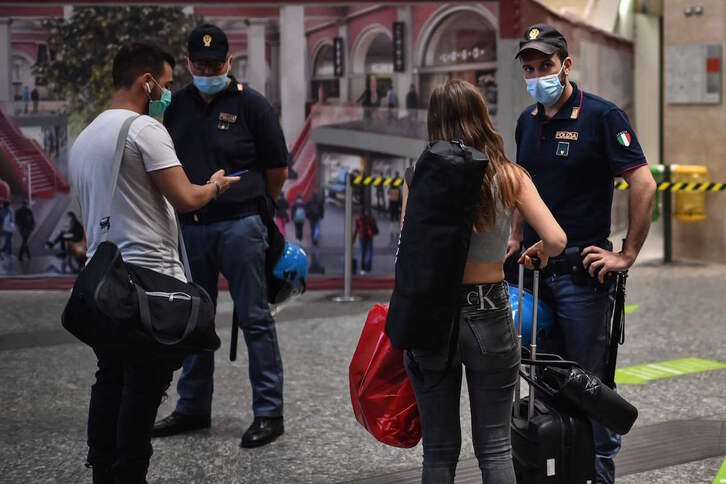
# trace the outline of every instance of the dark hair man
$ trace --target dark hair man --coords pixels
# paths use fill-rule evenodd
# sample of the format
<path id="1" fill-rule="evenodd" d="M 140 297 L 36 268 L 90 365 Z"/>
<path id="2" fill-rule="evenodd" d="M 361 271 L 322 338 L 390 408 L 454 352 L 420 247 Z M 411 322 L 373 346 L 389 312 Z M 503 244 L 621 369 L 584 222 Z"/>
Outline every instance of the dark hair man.
<path id="1" fill-rule="evenodd" d="M 567 235 L 568 244 L 562 256 L 551 258 L 543 282 L 543 290 L 551 293 L 556 311 L 555 333 L 563 337 L 546 342 L 544 350 L 557 348 L 566 359 L 575 361 L 602 378 L 607 367 L 608 329 L 611 313 L 612 284 L 604 278 L 607 274 L 626 270 L 633 264 L 648 233 L 656 185 L 649 171 L 645 157 L 626 115 L 613 103 L 583 91 L 568 79 L 574 61 L 569 57 L 566 39 L 551 25 L 537 24 L 526 29 L 516 56 L 520 61 L 528 92 L 537 101 L 520 115 L 516 128 L 517 162 L 528 170 L 541 196 Z M 613 252 L 609 242 L 614 176 L 621 176 L 630 184 L 628 233 L 622 252 Z M 620 436 L 592 421 L 596 458 L 595 467 L 599 483 L 612 483 L 614 479 L 614 458 L 620 447 Z M 514 254 L 523 238 L 527 248 L 539 239 L 530 226 L 523 227 L 522 216 L 515 216 L 507 256 Z"/>
<path id="2" fill-rule="evenodd" d="M 69 167 L 73 191 L 79 202 L 88 240 L 88 259 L 92 257 L 102 240 L 100 226 L 109 197 L 113 197 L 111 207 L 112 220 L 107 238 L 118 247 L 125 261 L 186 281 L 178 247 L 178 231 L 174 210 L 189 211 L 198 209 L 222 193 L 240 178 L 224 176 L 222 170 L 213 174 L 206 185 L 191 184 L 179 164 L 171 138 L 162 124 L 150 115 L 160 116 L 168 104 L 171 94 L 173 59 L 154 46 L 136 43 L 121 48 L 113 61 L 113 79 L 115 90 L 109 108 L 97 116 L 81 133 L 71 149 Z M 170 383 L 174 369 L 182 365 L 179 359 L 161 358 L 161 354 L 109 354 L 97 350 L 98 370 L 91 391 L 88 424 L 88 464 L 93 467 L 93 483 L 144 483 L 152 451 L 150 435 L 162 395 Z M 126 137 L 116 190 L 110 193 L 115 150 L 122 126 L 133 117 Z"/>
<path id="3" fill-rule="evenodd" d="M 288 152 L 277 115 L 264 96 L 236 80 L 230 73 L 232 63 L 226 35 L 216 26 L 205 24 L 196 28 L 189 36 L 187 66 L 193 77 L 193 82 L 175 94 L 164 119 L 186 172 L 192 181 L 205 181 L 214 170 L 225 169 L 231 172 L 245 170 L 240 184 L 204 209 L 181 216 L 183 234 L 190 257 L 192 275 L 216 301 L 220 271 L 226 277 L 248 350 L 253 401 L 254 421 L 242 437 L 241 447 L 254 447 L 267 444 L 283 433 L 283 370 L 274 322 L 267 300 L 267 283 L 265 275 L 265 257 L 268 244 L 268 232 L 261 214 L 279 194 L 287 176 Z M 154 436 L 164 436 L 210 426 L 214 363 L 213 354 L 207 353 L 187 357 L 177 388 L 180 396 L 173 414 L 155 424 Z"/>

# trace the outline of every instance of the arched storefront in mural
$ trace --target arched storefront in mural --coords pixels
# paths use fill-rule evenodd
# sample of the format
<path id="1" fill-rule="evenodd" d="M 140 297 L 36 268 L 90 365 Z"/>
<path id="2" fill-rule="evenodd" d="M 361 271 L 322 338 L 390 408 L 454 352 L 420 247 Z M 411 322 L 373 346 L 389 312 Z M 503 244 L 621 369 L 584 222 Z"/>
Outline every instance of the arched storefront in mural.
<path id="1" fill-rule="evenodd" d="M 23 88 L 26 87 L 31 90 L 35 87 L 36 81 L 33 72 L 33 67 L 34 61 L 27 53 L 18 51 L 13 51 L 11 57 L 11 80 L 13 88 L 13 96 L 15 100 L 22 100 Z"/>
<path id="2" fill-rule="evenodd" d="M 468 6 L 455 6 L 438 14 L 424 29 L 420 38 L 424 40 L 418 53 L 419 90 L 421 102 L 427 104 L 430 94 L 435 87 L 449 79 L 456 78 L 463 79 L 479 87 L 486 98 L 492 115 L 496 115 L 497 98 L 496 67 L 497 29 L 495 16 L 487 10 Z"/>
<path id="3" fill-rule="evenodd" d="M 393 64 L 392 53 L 393 49 L 391 33 L 381 25 L 374 25 L 365 30 L 359 37 L 355 45 L 352 56 L 351 97 L 353 101 L 358 100 L 363 93 L 368 83 L 375 86 L 376 96 L 375 105 L 385 106 L 384 96 L 392 86 Z"/>
<path id="4" fill-rule="evenodd" d="M 325 42 L 319 46 L 314 56 L 311 81 L 310 85 L 311 91 L 308 97 L 313 100 L 319 100 L 319 92 L 322 88 L 322 94 L 325 99 L 336 99 L 340 97 L 339 88 L 339 81 L 334 74 L 334 51 L 333 44 L 329 42 Z"/>

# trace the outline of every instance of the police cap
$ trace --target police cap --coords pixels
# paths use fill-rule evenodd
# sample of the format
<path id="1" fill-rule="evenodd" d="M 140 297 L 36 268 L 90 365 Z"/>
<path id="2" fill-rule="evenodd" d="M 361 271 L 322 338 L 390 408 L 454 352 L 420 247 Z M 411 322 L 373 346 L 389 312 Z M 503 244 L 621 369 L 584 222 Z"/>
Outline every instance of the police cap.
<path id="1" fill-rule="evenodd" d="M 567 42 L 564 36 L 560 32 L 550 25 L 546 24 L 535 24 L 527 28 L 519 44 L 519 50 L 514 58 L 518 58 L 525 50 L 531 49 L 550 55 L 561 49 L 567 52 Z"/>
<path id="2" fill-rule="evenodd" d="M 221 29 L 211 24 L 204 24 L 195 28 L 188 37 L 188 49 L 189 57 L 191 61 L 207 60 L 212 61 L 222 61 L 226 60 L 229 49 L 227 37 Z"/>

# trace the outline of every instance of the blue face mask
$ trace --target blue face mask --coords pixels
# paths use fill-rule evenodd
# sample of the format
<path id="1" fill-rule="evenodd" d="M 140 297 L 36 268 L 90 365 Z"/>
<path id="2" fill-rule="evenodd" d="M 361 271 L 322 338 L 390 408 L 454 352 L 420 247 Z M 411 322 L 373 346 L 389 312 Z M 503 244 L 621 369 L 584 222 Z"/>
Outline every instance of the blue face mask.
<path id="1" fill-rule="evenodd" d="M 152 80 L 161 90 L 161 95 L 160 99 L 156 100 L 151 100 L 150 88 L 148 92 L 149 98 L 149 116 L 159 118 L 163 115 L 164 112 L 171 102 L 172 96 L 171 91 L 160 86 L 157 81 L 152 78 Z"/>
<path id="2" fill-rule="evenodd" d="M 529 79 L 525 79 L 527 90 L 534 99 L 545 106 L 550 106 L 554 104 L 558 101 L 562 94 L 565 86 L 560 81 L 560 74 L 564 68 L 564 64 L 558 73 L 536 78 Z"/>
<path id="3" fill-rule="evenodd" d="M 193 82 L 197 89 L 202 93 L 209 96 L 213 96 L 219 93 L 227 86 L 228 72 L 217 76 L 199 76 L 193 75 Z"/>

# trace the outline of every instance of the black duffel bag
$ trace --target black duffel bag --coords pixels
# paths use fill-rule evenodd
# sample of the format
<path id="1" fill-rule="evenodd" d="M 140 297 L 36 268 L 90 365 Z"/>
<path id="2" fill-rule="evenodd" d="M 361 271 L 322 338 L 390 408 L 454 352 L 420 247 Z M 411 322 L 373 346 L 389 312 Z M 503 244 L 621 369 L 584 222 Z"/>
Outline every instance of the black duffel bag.
<path id="1" fill-rule="evenodd" d="M 221 343 L 215 331 L 215 307 L 210 297 L 202 287 L 192 281 L 182 235 L 178 232 L 180 254 L 188 283 L 174 277 L 124 261 L 120 251 L 114 243 L 107 241 L 111 220 L 110 215 L 100 221 L 101 236 L 103 240 L 76 280 L 71 295 L 62 315 L 62 324 L 65 329 L 99 353 L 125 355 L 167 354 L 172 356 L 218 349 Z M 109 199 L 104 214 L 110 214 L 113 197 L 116 189 L 128 128 L 137 116 L 132 116 L 125 121 L 120 131 L 115 151 Z"/>
<path id="2" fill-rule="evenodd" d="M 485 154 L 460 142 L 435 141 L 430 144 L 418 159 L 409 190 L 405 215 L 395 262 L 395 287 L 390 301 L 385 330 L 393 345 L 400 349 L 438 349 L 448 341 L 458 315 L 459 305 L 458 294 L 462 281 L 482 183 L 488 160 Z"/>
<path id="3" fill-rule="evenodd" d="M 533 364 L 538 366 L 536 381 L 531 380 L 529 376 L 524 376 L 526 380 L 540 390 L 540 397 L 549 400 L 553 407 L 573 410 L 588 416 L 620 435 L 624 435 L 629 432 L 638 416 L 638 410 L 614 390 L 605 385 L 600 379 L 574 362 L 556 359 L 532 361 L 524 358 L 521 364 Z"/>

